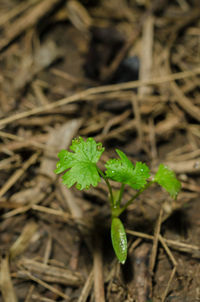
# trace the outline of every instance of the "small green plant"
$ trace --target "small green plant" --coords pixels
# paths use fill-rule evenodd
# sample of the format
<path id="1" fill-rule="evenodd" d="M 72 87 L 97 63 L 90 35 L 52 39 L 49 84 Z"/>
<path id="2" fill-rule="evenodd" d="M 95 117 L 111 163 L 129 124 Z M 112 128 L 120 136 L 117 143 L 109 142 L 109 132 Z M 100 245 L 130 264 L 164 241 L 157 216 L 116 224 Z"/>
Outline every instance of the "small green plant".
<path id="1" fill-rule="evenodd" d="M 70 148 L 73 153 L 63 149 L 58 155 L 59 159 L 55 173 L 58 174 L 66 171 L 62 177 L 64 185 L 65 185 L 69 188 L 76 184 L 76 188 L 79 190 L 88 189 L 92 186 L 97 186 L 102 177 L 108 187 L 109 195 L 109 199 L 111 211 L 111 234 L 112 244 L 116 255 L 119 261 L 123 264 L 125 263 L 127 255 L 127 240 L 124 227 L 119 217 L 136 198 L 145 190 L 153 184 L 156 183 L 160 185 L 175 199 L 181 188 L 181 184 L 177 179 L 173 171 L 161 163 L 157 172 L 153 177 L 150 173 L 148 166 L 144 163 L 138 162 L 134 165 L 122 151 L 116 149 L 119 158 L 113 159 L 109 159 L 105 164 L 105 171 L 102 171 L 97 165 L 98 162 L 104 150 L 104 148 L 101 143 L 96 143 L 93 138 L 89 138 L 85 141 L 81 136 L 77 139 L 73 139 Z M 132 197 L 132 198 L 122 205 L 122 202 L 125 185 L 128 185 L 137 191 Z M 109 181 L 112 180 L 121 183 L 121 188 L 117 191 L 112 189 Z"/>

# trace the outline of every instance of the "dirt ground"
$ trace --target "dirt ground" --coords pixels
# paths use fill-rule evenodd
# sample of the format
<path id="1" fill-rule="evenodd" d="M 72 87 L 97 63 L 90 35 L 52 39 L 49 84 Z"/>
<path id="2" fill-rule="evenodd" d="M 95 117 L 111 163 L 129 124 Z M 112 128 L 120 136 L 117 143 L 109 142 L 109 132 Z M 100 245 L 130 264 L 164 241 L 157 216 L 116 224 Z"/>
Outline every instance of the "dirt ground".
<path id="1" fill-rule="evenodd" d="M 84 1 L 38 0 L 0 0 L 0 217 L 0 252 L 1 256 L 0 277 L 0 302 L 64 301 L 127 302 L 195 302 L 200 301 L 200 122 L 200 9 L 199 0 L 154 1 L 136 0 Z M 54 174 L 58 151 L 69 148 L 72 138 L 79 136 L 93 137 L 107 148 L 101 163 L 114 156 L 116 147 L 124 151 L 133 162 L 140 161 L 146 162 L 154 172 L 161 162 L 172 168 L 183 186 L 177 200 L 173 200 L 156 185 L 147 191 L 131 205 L 122 217 L 128 236 L 128 258 L 124 266 L 119 264 L 112 249 L 110 237 L 110 211 L 107 199 L 108 193 L 105 185 L 102 181 L 98 187 L 85 191 L 64 188 L 60 178 Z M 126 188 L 124 202 L 133 194 L 133 190 Z M 113 182 L 113 187 L 118 188 L 117 184 Z"/>

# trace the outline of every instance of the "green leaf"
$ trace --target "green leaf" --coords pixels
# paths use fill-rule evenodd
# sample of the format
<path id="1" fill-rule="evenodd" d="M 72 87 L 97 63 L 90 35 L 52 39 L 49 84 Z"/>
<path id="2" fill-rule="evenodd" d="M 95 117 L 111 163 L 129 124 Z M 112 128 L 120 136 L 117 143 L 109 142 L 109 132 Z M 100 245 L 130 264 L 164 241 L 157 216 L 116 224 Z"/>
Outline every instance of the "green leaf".
<path id="1" fill-rule="evenodd" d="M 115 217 L 112 219 L 111 228 L 111 234 L 112 244 L 116 255 L 119 261 L 123 264 L 125 263 L 127 256 L 127 239 L 125 230 L 123 225 L 120 219 Z"/>
<path id="2" fill-rule="evenodd" d="M 98 172 L 96 163 L 97 163 L 104 150 L 101 143 L 96 143 L 93 138 L 88 138 L 85 142 L 82 137 L 77 138 L 79 139 L 74 139 L 70 148 L 73 152 L 70 152 L 66 150 L 62 150 L 58 155 L 59 159 L 60 159 L 56 166 L 57 168 L 55 171 L 56 174 L 63 173 L 66 169 L 67 171 L 63 176 L 63 183 L 69 188 L 76 183 L 76 187 L 80 190 L 85 189 L 89 189 L 90 185 L 96 186 L 100 180 L 100 176 Z"/>
<path id="3" fill-rule="evenodd" d="M 181 184 L 177 179 L 175 175 L 174 171 L 173 171 L 163 164 L 160 164 L 160 165 L 154 179 L 154 182 L 156 182 L 160 185 L 170 194 L 172 198 L 176 199 L 177 196 L 181 188 Z"/>
<path id="4" fill-rule="evenodd" d="M 118 182 L 129 185 L 133 188 L 137 190 L 141 189 L 147 182 L 148 177 L 150 176 L 149 169 L 146 164 L 145 164 L 141 162 L 137 162 L 135 166 L 132 163 L 125 154 L 121 151 L 117 149 L 116 150 L 117 154 L 119 155 L 120 159 L 111 159 L 107 161 L 105 165 L 107 169 L 106 172 L 106 176 L 111 179 Z"/>

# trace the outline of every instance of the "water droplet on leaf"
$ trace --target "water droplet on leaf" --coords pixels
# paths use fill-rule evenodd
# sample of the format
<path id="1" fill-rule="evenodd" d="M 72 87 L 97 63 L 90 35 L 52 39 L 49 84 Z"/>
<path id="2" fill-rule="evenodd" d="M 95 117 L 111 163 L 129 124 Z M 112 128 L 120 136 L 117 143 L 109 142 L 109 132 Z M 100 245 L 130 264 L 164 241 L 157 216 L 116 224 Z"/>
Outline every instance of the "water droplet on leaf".
<path id="1" fill-rule="evenodd" d="M 81 184 L 76 184 L 76 188 L 79 190 L 81 190 L 82 187 Z"/>
<path id="2" fill-rule="evenodd" d="M 73 139 L 73 143 L 79 143 L 79 139 L 78 138 L 74 138 L 76 139 Z"/>
<path id="3" fill-rule="evenodd" d="M 97 145 L 97 150 L 100 151 L 102 150 L 102 145 L 100 144 L 101 145 Z"/>

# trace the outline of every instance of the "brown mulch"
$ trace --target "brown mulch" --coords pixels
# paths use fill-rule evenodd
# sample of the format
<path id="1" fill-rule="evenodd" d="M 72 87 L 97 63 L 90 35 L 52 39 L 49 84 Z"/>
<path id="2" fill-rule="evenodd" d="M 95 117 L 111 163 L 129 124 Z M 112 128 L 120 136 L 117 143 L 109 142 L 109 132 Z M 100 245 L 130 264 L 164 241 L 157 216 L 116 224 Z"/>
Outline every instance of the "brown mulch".
<path id="1" fill-rule="evenodd" d="M 53 0 L 0 0 L 0 223 L 0 249 L 1 253 L 0 276 L 0 302 L 64 301 L 127 302 L 174 301 L 195 302 L 200 301 L 200 148 L 200 9 L 199 0 L 156 1 L 138 0 L 134 1 L 118 0 L 103 1 Z M 174 170 L 182 184 L 182 190 L 175 202 L 166 193 L 156 186 L 146 192 L 130 207 L 122 218 L 127 230 L 129 249 L 127 263 L 123 266 L 116 261 L 110 242 L 110 211 L 107 199 L 108 193 L 104 183 L 85 192 L 65 188 L 54 172 L 58 151 L 69 148 L 72 138 L 80 135 L 101 141 L 106 148 L 102 162 L 115 155 L 115 147 L 123 150 L 133 162 L 145 161 L 154 172 L 160 163 L 165 163 Z M 126 189 L 124 199 L 128 200 L 134 191 Z"/>

